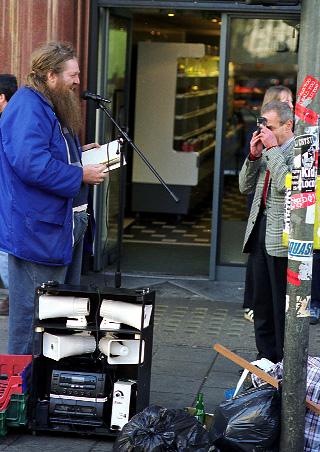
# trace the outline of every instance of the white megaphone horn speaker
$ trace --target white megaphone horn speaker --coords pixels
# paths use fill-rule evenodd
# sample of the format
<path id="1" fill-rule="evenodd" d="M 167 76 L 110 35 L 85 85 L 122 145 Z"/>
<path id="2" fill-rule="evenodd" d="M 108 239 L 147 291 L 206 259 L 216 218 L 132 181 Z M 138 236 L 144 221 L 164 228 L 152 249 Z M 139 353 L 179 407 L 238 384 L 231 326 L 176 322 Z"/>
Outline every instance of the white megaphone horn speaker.
<path id="1" fill-rule="evenodd" d="M 139 356 L 140 340 L 136 339 L 129 340 L 125 339 L 121 339 L 117 338 L 112 335 L 106 335 L 105 337 L 101 338 L 99 342 L 98 347 L 101 352 L 107 356 L 107 360 L 109 364 L 139 364 Z M 141 364 L 144 360 L 144 351 L 145 343 L 146 342 L 142 341 L 141 358 Z"/>
<path id="2" fill-rule="evenodd" d="M 89 314 L 90 306 L 90 299 L 86 298 L 66 296 L 41 295 L 39 298 L 39 320 L 51 318 L 65 317 L 69 318 L 67 321 L 67 326 L 73 327 L 78 326 L 86 326 L 87 322 L 85 316 Z"/>
<path id="3" fill-rule="evenodd" d="M 103 319 L 100 326 L 100 329 L 110 329 L 110 322 L 122 323 L 134 327 L 132 328 L 141 329 L 142 314 L 143 316 L 143 328 L 149 326 L 152 309 L 152 305 L 144 305 L 144 312 L 143 309 L 143 305 L 112 300 L 103 300 L 101 304 L 100 315 Z"/>
<path id="4" fill-rule="evenodd" d="M 43 355 L 56 361 L 58 361 L 62 358 L 70 356 L 80 355 L 88 353 L 93 353 L 96 348 L 96 341 L 94 337 L 90 335 L 86 334 L 60 335 L 55 335 L 45 332 L 43 335 Z"/>

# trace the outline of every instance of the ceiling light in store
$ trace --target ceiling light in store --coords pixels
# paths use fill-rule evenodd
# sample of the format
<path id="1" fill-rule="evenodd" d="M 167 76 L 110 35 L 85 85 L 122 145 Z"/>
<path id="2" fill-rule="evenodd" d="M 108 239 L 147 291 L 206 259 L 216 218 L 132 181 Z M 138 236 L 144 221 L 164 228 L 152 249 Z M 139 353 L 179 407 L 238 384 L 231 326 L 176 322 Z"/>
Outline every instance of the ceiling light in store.
<path id="1" fill-rule="evenodd" d="M 218 19 L 217 18 L 213 18 L 212 20 L 211 18 L 211 22 L 216 23 L 218 22 Z"/>
<path id="2" fill-rule="evenodd" d="M 175 12 L 174 11 L 170 11 L 167 13 L 168 17 L 174 17 L 175 16 Z"/>

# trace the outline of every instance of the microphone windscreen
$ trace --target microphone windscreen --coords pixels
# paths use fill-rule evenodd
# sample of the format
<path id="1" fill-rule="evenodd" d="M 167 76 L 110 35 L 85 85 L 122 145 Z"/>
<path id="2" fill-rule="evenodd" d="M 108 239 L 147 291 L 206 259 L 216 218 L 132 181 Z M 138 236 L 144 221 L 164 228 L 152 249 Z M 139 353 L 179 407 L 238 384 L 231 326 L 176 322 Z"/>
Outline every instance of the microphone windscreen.
<path id="1" fill-rule="evenodd" d="M 89 95 L 88 91 L 84 91 L 84 93 L 83 91 L 80 97 L 85 100 L 87 100 L 89 98 L 88 93 Z"/>

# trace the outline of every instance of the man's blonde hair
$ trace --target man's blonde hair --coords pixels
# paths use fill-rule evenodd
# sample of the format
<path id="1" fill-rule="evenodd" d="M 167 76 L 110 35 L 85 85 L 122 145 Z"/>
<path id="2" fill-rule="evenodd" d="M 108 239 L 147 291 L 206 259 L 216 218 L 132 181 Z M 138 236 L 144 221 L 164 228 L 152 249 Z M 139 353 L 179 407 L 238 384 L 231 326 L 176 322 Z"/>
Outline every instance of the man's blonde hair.
<path id="1" fill-rule="evenodd" d="M 63 72 L 65 62 L 76 57 L 75 51 L 70 43 L 64 42 L 50 42 L 41 46 L 34 51 L 31 57 L 31 70 L 27 77 L 27 85 L 47 95 L 47 74 L 51 71 L 57 74 Z"/>

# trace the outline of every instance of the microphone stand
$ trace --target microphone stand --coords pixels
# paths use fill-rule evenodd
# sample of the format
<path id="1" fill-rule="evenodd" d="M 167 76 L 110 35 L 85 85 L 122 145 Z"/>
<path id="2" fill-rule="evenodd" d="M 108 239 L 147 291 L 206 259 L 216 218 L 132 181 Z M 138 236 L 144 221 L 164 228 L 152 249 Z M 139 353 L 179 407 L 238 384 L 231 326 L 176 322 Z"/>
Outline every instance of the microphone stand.
<path id="1" fill-rule="evenodd" d="M 126 141 L 139 156 L 165 189 L 166 189 L 175 202 L 179 202 L 178 198 L 172 191 L 143 153 L 116 121 L 113 117 L 110 111 L 105 104 L 106 100 L 93 99 L 97 102 L 97 107 L 103 111 L 120 133 L 120 137 L 119 141 L 120 145 L 120 176 L 119 197 L 120 203 L 119 207 L 120 211 L 118 217 L 118 232 L 117 236 L 118 242 L 118 250 L 117 263 L 115 275 L 115 288 L 121 288 L 121 258 L 123 231 L 124 213 L 124 186 L 125 182 L 124 167 L 124 162 L 123 151 L 121 146 Z"/>

